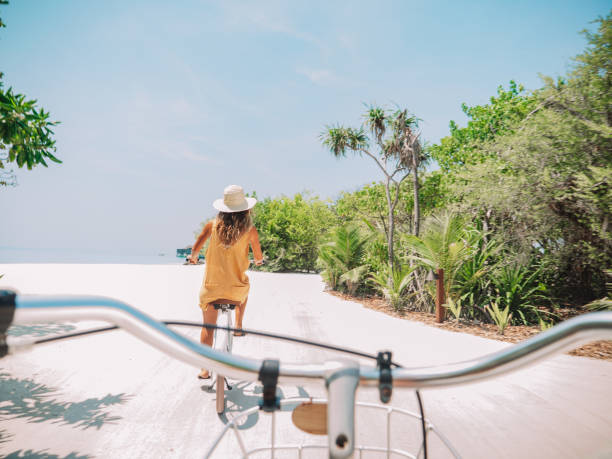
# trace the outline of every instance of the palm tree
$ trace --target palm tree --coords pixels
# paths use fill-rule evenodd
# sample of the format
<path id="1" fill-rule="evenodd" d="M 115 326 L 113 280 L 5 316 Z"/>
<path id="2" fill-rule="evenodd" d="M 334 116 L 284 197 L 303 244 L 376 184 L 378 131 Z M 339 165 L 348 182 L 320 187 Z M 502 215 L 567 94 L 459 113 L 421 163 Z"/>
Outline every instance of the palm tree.
<path id="1" fill-rule="evenodd" d="M 327 147 L 335 157 L 345 157 L 348 151 L 358 154 L 364 154 L 372 159 L 383 173 L 385 177 L 385 186 L 388 215 L 387 238 L 387 251 L 389 271 L 389 286 L 393 281 L 392 275 L 394 268 L 394 233 L 395 227 L 394 212 L 398 202 L 401 182 L 408 177 L 410 170 L 416 165 L 414 158 L 416 153 L 420 155 L 422 150 L 419 141 L 419 134 L 415 134 L 413 130 L 417 122 L 416 117 L 409 117 L 407 110 L 390 113 L 379 107 L 371 106 L 364 116 L 364 126 L 368 128 L 372 136 L 373 146 L 377 148 L 378 152 L 373 152 L 370 144 L 371 140 L 365 132 L 363 126 L 357 129 L 338 125 L 334 126 L 327 126 L 320 136 L 323 145 Z M 415 201 L 416 210 L 419 206 Z M 418 187 L 416 191 L 418 198 Z"/>
<path id="2" fill-rule="evenodd" d="M 420 132 L 415 131 L 418 122 L 417 118 L 408 115 L 407 110 L 397 110 L 393 117 L 393 130 L 394 134 L 388 143 L 387 148 L 389 152 L 392 152 L 402 159 L 402 162 L 407 165 L 407 169 L 411 171 L 413 176 L 414 210 L 414 235 L 419 237 L 420 227 L 420 210 L 419 189 L 418 170 L 422 163 L 426 158 L 421 143 L 419 142 Z"/>
<path id="3" fill-rule="evenodd" d="M 451 211 L 437 215 L 431 216 L 426 222 L 425 228 L 421 237 L 413 236 L 407 236 L 406 245 L 414 253 L 411 258 L 424 267 L 434 270 L 440 268 L 444 270 L 445 291 L 450 294 L 454 285 L 457 274 L 463 263 L 471 256 L 471 248 L 466 241 L 466 235 L 462 219 L 456 214 Z"/>
<path id="4" fill-rule="evenodd" d="M 336 289 L 339 284 L 346 284 L 349 293 L 354 294 L 363 276 L 367 270 L 367 266 L 363 265 L 362 262 L 369 238 L 362 235 L 358 227 L 351 225 L 345 225 L 335 229 L 332 233 L 329 241 L 320 246 L 319 251 L 319 263 L 325 267 L 322 273 L 323 277 L 332 289 Z"/>

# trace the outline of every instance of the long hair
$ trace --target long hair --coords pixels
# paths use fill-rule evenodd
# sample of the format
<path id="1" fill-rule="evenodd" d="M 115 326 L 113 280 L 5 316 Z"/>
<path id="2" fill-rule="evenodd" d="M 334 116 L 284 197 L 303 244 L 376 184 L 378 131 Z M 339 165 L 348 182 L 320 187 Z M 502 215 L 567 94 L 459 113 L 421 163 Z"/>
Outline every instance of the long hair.
<path id="1" fill-rule="evenodd" d="M 226 247 L 230 247 L 251 228 L 252 224 L 250 210 L 228 213 L 224 212 L 219 212 L 217 219 L 217 234 L 222 244 Z"/>

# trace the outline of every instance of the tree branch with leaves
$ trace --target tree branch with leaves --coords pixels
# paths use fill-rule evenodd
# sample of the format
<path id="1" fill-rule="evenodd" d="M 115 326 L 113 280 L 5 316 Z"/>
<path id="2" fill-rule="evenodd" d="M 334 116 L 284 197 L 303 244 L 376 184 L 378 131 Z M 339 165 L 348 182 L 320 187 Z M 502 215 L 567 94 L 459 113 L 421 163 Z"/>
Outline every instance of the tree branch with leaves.
<path id="1" fill-rule="evenodd" d="M 16 179 L 12 170 L 6 170 L 8 163 L 16 163 L 18 168 L 25 166 L 30 170 L 37 165 L 48 167 L 47 160 L 58 163 L 62 163 L 54 154 L 56 150 L 52 127 L 59 123 L 49 120 L 50 114 L 43 109 L 36 106 L 36 100 L 28 100 L 25 95 L 16 93 L 10 87 L 5 91 L 1 80 L 4 75 L 0 71 L 0 186 L 16 185 Z M 4 0 L 0 0 L 0 5 L 9 4 Z M 0 28 L 6 26 L 0 18 Z"/>
<path id="2" fill-rule="evenodd" d="M 388 111 L 380 107 L 370 106 L 364 116 L 364 125 L 358 128 L 346 127 L 341 125 L 327 126 L 320 136 L 321 143 L 337 158 L 346 157 L 349 152 L 370 157 L 383 173 L 387 206 L 387 223 L 386 227 L 388 263 L 390 278 L 395 268 L 394 241 L 395 222 L 394 213 L 398 203 L 401 183 L 413 172 L 417 185 L 415 189 L 415 229 L 418 233 L 419 224 L 417 220 L 421 217 L 418 213 L 418 169 L 421 163 L 425 158 L 420 140 L 420 132 L 416 131 L 418 127 L 418 119 L 410 115 L 407 110 Z M 366 132 L 366 128 L 370 132 L 370 137 Z"/>

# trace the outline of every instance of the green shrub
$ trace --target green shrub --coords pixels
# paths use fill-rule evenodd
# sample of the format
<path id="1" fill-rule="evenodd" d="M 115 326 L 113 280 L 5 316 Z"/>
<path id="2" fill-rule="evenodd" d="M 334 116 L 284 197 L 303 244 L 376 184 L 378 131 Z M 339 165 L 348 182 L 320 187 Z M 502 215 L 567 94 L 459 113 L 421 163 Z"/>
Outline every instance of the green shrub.
<path id="1" fill-rule="evenodd" d="M 468 243 L 471 249 L 469 256 L 463 262 L 461 266 L 458 270 L 452 290 L 453 296 L 467 300 L 464 304 L 470 311 L 470 315 L 473 315 L 473 310 L 475 306 L 481 306 L 488 303 L 492 290 L 490 274 L 496 267 L 498 263 L 498 257 L 503 245 L 495 239 L 491 239 L 487 233 L 474 229 L 468 230 L 469 236 Z"/>
<path id="2" fill-rule="evenodd" d="M 305 196 L 298 193 L 292 198 L 283 196 L 275 199 L 269 198 L 258 201 L 253 212 L 253 221 L 259 233 L 260 242 L 266 263 L 262 269 L 270 271 L 315 271 L 317 267 L 318 248 L 329 229 L 336 223 L 336 218 L 326 203 L 316 197 Z"/>
<path id="3" fill-rule="evenodd" d="M 539 282 L 540 268 L 533 266 L 524 266 L 516 264 L 514 265 L 508 265 L 494 272 L 492 279 L 492 283 L 496 291 L 498 300 L 501 305 L 507 307 L 513 313 L 516 321 L 517 316 L 523 324 L 528 324 L 537 323 L 540 316 L 540 312 L 536 306 L 548 301 L 545 285 Z"/>
<path id="4" fill-rule="evenodd" d="M 612 311 L 612 270 L 604 270 L 607 280 L 606 284 L 607 296 L 603 298 L 593 301 L 586 305 L 586 309 L 590 311 Z"/>

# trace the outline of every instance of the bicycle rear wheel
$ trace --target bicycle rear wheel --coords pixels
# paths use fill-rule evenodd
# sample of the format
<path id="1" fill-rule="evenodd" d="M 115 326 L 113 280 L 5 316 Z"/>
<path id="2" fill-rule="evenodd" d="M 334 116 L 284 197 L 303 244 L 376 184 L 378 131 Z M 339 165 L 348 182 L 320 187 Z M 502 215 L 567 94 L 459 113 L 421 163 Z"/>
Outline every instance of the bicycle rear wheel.
<path id="1" fill-rule="evenodd" d="M 230 311 L 222 311 L 219 315 L 217 326 L 221 327 L 215 330 L 215 336 L 214 349 L 230 353 L 232 345 L 232 336 L 230 331 L 223 329 L 232 326 L 231 313 Z M 225 398 L 224 394 L 225 390 L 225 376 L 216 373 L 216 410 L 218 414 L 223 413 L 225 408 Z"/>
<path id="2" fill-rule="evenodd" d="M 224 395 L 225 383 L 225 377 L 221 375 L 216 375 L 216 409 L 218 414 L 223 414 L 225 407 L 225 399 Z"/>

